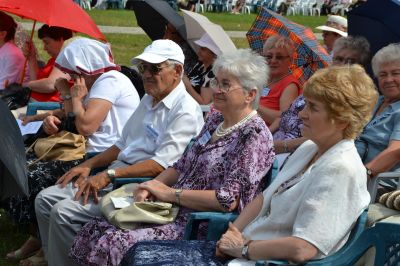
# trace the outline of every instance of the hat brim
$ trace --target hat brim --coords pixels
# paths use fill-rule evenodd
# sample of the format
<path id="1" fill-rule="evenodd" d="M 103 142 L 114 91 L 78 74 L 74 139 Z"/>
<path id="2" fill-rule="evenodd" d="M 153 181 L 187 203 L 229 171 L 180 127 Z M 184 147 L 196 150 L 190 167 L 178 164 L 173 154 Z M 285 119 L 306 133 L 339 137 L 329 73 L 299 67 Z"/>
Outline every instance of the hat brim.
<path id="1" fill-rule="evenodd" d="M 140 61 L 145 61 L 152 64 L 158 64 L 168 60 L 166 57 L 151 53 L 147 52 L 144 52 L 138 56 L 134 57 L 131 61 L 133 65 L 140 63 Z"/>
<path id="2" fill-rule="evenodd" d="M 348 33 L 337 29 L 335 28 L 323 25 L 324 26 L 319 26 L 315 28 L 322 31 L 327 31 L 334 32 L 344 37 L 347 37 L 348 35 Z"/>
<path id="3" fill-rule="evenodd" d="M 201 47 L 205 47 L 212 51 L 216 56 L 217 54 L 217 56 L 221 54 L 221 50 L 218 47 L 207 42 L 205 42 L 200 39 L 193 42 L 195 43 L 195 44 Z"/>

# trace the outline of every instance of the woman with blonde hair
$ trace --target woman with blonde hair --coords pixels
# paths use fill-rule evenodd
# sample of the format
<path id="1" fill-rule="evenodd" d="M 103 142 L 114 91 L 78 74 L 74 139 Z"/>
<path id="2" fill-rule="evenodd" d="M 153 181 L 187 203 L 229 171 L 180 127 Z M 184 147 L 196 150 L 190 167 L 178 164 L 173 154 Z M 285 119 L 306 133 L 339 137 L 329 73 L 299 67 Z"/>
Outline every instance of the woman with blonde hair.
<path id="1" fill-rule="evenodd" d="M 295 52 L 294 44 L 289 38 L 276 35 L 268 38 L 264 44 L 263 50 L 263 54 L 266 60 L 270 70 L 270 74 L 268 82 L 261 92 L 260 105 L 258 111 L 260 115 L 268 125 L 271 125 L 276 119 L 280 117 L 281 113 L 288 109 L 291 104 L 301 92 L 301 86 L 298 80 L 290 73 L 290 68 L 293 63 L 293 55 Z"/>
<path id="2" fill-rule="evenodd" d="M 371 116 L 372 110 L 371 103 L 375 103 L 377 95 L 373 82 L 360 66 L 355 65 L 343 67 L 334 67 L 318 70 L 305 85 L 304 92 L 306 107 L 299 113 L 304 123 L 302 132 L 309 140 L 301 145 L 292 155 L 269 187 L 246 207 L 217 243 L 197 241 L 197 245 L 188 243 L 188 248 L 183 252 L 177 248 L 172 254 L 164 251 L 165 242 L 147 242 L 134 246 L 131 253 L 138 257 L 143 256 L 151 247 L 152 253 L 147 255 L 137 266 L 150 262 L 155 263 L 162 262 L 165 258 L 172 257 L 178 261 L 190 260 L 179 254 L 192 254 L 190 249 L 200 250 L 203 245 L 209 250 L 213 243 L 216 247 L 216 254 L 230 260 L 234 258 L 235 265 L 254 265 L 255 261 L 269 259 L 282 259 L 298 263 L 331 255 L 345 244 L 352 228 L 358 217 L 368 205 L 370 198 L 366 184 L 367 178 L 364 166 L 354 145 L 354 139 L 360 132 Z M 216 265 L 221 265 L 219 261 L 208 254 L 197 252 L 197 258 L 201 255 L 206 256 Z"/>

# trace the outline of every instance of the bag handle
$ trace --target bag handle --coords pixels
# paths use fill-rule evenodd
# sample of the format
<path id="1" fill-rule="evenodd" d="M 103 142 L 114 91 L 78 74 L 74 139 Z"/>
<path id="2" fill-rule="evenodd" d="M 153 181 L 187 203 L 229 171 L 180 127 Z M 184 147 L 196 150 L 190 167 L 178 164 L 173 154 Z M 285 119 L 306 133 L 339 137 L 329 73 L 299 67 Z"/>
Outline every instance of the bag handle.
<path id="1" fill-rule="evenodd" d="M 42 155 L 27 166 L 28 168 L 33 165 L 35 164 L 46 156 L 52 149 L 55 145 L 59 143 L 60 139 L 61 140 L 67 136 L 69 132 L 65 132 L 65 134 L 60 137 L 59 140 L 54 142 L 53 145 L 48 148 Z M 39 139 L 37 139 L 28 149 L 26 152 L 27 154 L 29 150 L 33 148 L 36 143 Z"/>

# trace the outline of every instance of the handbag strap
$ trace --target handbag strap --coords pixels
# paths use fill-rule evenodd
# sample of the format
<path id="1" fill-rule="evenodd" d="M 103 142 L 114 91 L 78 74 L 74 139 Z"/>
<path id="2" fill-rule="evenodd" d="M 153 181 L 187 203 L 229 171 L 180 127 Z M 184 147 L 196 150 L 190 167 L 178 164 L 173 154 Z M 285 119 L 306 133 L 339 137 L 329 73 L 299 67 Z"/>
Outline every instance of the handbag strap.
<path id="1" fill-rule="evenodd" d="M 70 133 L 66 131 L 64 135 L 61 136 L 58 140 L 59 141 L 54 141 L 52 145 L 38 158 L 32 162 L 33 163 L 28 164 L 28 168 L 44 158 L 52 149 L 57 143 Z M 29 149 L 33 148 L 33 147 L 39 139 L 37 139 L 28 149 L 27 151 L 28 153 Z"/>

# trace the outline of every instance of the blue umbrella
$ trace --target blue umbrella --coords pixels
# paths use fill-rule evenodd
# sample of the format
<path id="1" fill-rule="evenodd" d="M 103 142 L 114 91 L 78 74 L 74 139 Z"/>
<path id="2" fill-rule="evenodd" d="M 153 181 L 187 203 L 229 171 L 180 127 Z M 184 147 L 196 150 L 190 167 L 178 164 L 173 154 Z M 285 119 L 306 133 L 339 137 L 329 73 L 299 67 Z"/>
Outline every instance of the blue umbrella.
<path id="1" fill-rule="evenodd" d="M 371 48 L 371 53 L 374 54 L 383 47 L 391 43 L 400 42 L 400 0 L 369 0 L 350 11 L 348 14 L 348 29 L 349 35 L 358 36 L 356 35 L 363 36 L 370 42 Z"/>

